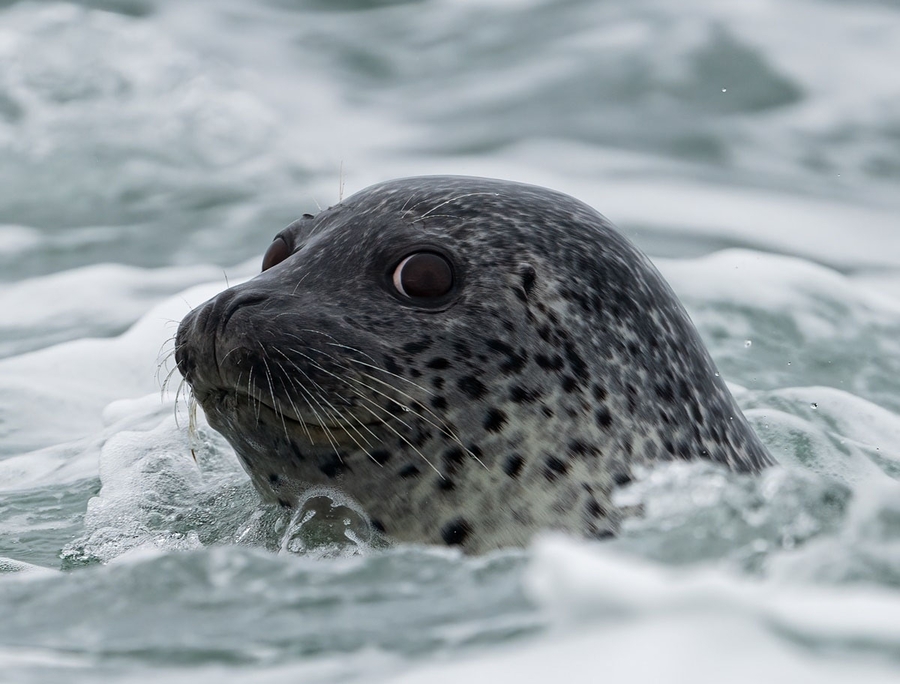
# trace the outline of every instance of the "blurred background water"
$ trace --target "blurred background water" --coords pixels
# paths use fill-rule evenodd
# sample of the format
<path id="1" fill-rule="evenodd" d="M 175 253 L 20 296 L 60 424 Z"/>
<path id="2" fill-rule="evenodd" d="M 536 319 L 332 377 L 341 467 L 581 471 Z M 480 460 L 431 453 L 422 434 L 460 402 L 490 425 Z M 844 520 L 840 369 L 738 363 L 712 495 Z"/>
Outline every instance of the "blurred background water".
<path id="1" fill-rule="evenodd" d="M 900 672 L 900 83 L 900 4 L 889 0 L 684 0 L 520 0 L 97 0 L 73 3 L 0 1 L 0 682 L 548 681 L 896 682 Z M 539 183 L 575 195 L 603 212 L 653 258 L 683 300 L 742 406 L 780 465 L 755 478 L 737 477 L 704 464 L 674 465 L 649 472 L 620 494 L 624 503 L 643 503 L 645 515 L 628 523 L 620 539 L 601 545 L 545 536 L 528 548 L 468 559 L 443 549 L 403 547 L 352 555 L 311 550 L 290 520 L 260 504 L 226 443 L 203 424 L 189 437 L 185 409 L 160 387 L 159 355 L 184 312 L 235 280 L 252 276 L 270 239 L 286 223 L 381 179 L 429 173 L 468 173 Z"/>

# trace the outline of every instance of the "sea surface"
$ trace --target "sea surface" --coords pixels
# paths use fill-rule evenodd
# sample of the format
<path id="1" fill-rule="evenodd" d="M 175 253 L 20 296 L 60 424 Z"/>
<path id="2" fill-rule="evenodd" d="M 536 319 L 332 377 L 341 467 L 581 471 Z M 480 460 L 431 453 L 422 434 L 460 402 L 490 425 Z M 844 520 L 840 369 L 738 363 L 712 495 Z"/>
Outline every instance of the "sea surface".
<path id="1" fill-rule="evenodd" d="M 897 683 L 900 679 L 900 4 L 894 0 L 245 0 L 94 0 L 77 3 L 0 0 L 0 681 L 63 683 L 488 682 Z M 257 272 L 264 248 L 282 226 L 379 180 L 431 173 L 462 173 L 534 182 L 574 195 L 602 211 L 651 257 L 681 297 L 749 419 L 780 465 L 757 476 L 737 476 L 707 464 L 670 464 L 643 473 L 618 499 L 644 508 L 616 540 L 600 544 L 543 534 L 528 548 L 468 558 L 445 548 L 326 543 L 333 528 L 314 529 L 261 504 L 227 444 L 199 418 L 195 431 L 166 357 L 179 318 L 214 293 Z"/>

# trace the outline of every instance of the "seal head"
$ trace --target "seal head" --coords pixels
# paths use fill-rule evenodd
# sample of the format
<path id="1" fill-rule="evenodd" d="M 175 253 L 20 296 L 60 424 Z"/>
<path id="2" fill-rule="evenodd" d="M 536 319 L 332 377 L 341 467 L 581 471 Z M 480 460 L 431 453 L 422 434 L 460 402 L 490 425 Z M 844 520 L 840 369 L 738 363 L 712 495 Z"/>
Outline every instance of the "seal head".
<path id="1" fill-rule="evenodd" d="M 620 516 L 610 500 L 613 488 L 629 481 L 632 467 L 672 459 L 708 459 L 740 471 L 754 471 L 769 463 L 769 456 L 735 404 L 683 307 L 650 261 L 591 207 L 558 192 L 518 183 L 468 177 L 421 177 L 390 181 L 370 187 L 315 216 L 306 215 L 278 234 L 267 252 L 261 274 L 218 295 L 183 318 L 176 339 L 176 362 L 212 426 L 226 436 L 263 497 L 291 508 L 308 487 L 334 486 L 357 500 L 370 516 L 374 526 L 396 540 L 457 545 L 469 553 L 526 543 L 537 529 L 559 529 L 597 538 L 614 534 Z"/>

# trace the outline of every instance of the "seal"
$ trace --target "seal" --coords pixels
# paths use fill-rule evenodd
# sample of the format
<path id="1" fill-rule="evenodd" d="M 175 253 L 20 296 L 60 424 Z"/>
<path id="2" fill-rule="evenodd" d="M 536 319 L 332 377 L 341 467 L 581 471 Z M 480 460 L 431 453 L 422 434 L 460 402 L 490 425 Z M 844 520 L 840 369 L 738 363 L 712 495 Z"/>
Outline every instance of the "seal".
<path id="1" fill-rule="evenodd" d="M 398 541 L 459 545 L 468 554 L 526 543 L 538 529 L 557 529 L 600 539 L 615 533 L 621 516 L 612 503 L 613 489 L 630 481 L 633 466 L 669 460 L 709 459 L 737 471 L 757 471 L 771 459 L 737 407 L 682 305 L 650 261 L 594 209 L 564 194 L 535 186 L 481 178 L 437 176 L 400 179 L 375 185 L 314 216 L 307 214 L 278 234 L 268 249 L 261 274 L 214 297 L 182 319 L 176 337 L 176 364 L 213 427 L 228 438 L 262 497 L 290 508 L 308 487 L 336 487 L 359 502 L 377 530 Z"/>

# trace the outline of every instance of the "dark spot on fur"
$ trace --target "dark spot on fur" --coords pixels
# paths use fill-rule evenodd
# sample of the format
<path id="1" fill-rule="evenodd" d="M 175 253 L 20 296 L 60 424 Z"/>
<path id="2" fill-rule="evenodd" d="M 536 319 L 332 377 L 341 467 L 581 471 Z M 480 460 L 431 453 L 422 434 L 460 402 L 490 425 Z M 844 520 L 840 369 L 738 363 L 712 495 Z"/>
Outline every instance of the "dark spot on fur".
<path id="1" fill-rule="evenodd" d="M 626 389 L 627 407 L 630 414 L 634 415 L 637 410 L 637 391 L 633 384 L 627 384 Z"/>
<path id="2" fill-rule="evenodd" d="M 555 355 L 551 358 L 543 354 L 537 354 L 535 357 L 535 361 L 542 369 L 547 370 L 559 371 L 563 368 L 564 364 L 562 357 L 558 355 Z"/>
<path id="3" fill-rule="evenodd" d="M 444 410 L 447 406 L 447 402 L 445 398 L 441 396 L 434 396 L 431 400 L 432 407 L 439 410 Z"/>
<path id="4" fill-rule="evenodd" d="M 704 422 L 704 418 L 701 410 L 699 405 L 696 401 L 692 401 L 689 405 L 693 421 L 699 426 L 703 426 Z"/>
<path id="5" fill-rule="evenodd" d="M 571 440 L 568 445 L 568 450 L 571 455 L 584 457 L 589 456 L 595 456 L 599 454 L 599 449 L 591 444 L 588 444 L 580 440 Z"/>
<path id="6" fill-rule="evenodd" d="M 612 478 L 613 482 L 618 486 L 624 486 L 632 482 L 632 477 L 628 473 L 622 472 L 613 473 Z"/>
<path id="7" fill-rule="evenodd" d="M 675 403 L 675 394 L 672 385 L 669 381 L 664 381 L 655 384 L 655 392 L 658 398 L 667 403 Z"/>
<path id="8" fill-rule="evenodd" d="M 465 376 L 458 381 L 457 385 L 459 389 L 473 399 L 480 399 L 486 393 L 487 389 L 483 383 L 474 376 Z"/>
<path id="9" fill-rule="evenodd" d="M 432 434 L 431 430 L 424 428 L 420 427 L 417 431 L 412 440 L 411 440 L 413 445 L 418 448 L 422 448 L 431 438 Z"/>
<path id="10" fill-rule="evenodd" d="M 452 346 L 456 352 L 457 358 L 464 359 L 469 359 L 472 355 L 472 351 L 470 346 L 464 341 L 459 340 L 454 342 Z"/>
<path id="11" fill-rule="evenodd" d="M 488 432 L 500 432 L 507 421 L 507 416 L 503 411 L 495 408 L 490 408 L 486 413 L 483 425 Z"/>
<path id="12" fill-rule="evenodd" d="M 599 402 L 604 402 L 606 399 L 608 394 L 606 389 L 601 385 L 595 382 L 592 387 L 592 392 L 595 399 Z"/>
<path id="13" fill-rule="evenodd" d="M 452 479 L 446 478 L 439 478 L 436 483 L 436 488 L 441 491 L 451 491 L 455 489 L 455 484 Z"/>
<path id="14" fill-rule="evenodd" d="M 510 400 L 516 403 L 532 403 L 539 399 L 541 395 L 537 390 L 527 389 L 517 385 L 513 385 L 510 390 Z"/>
<path id="15" fill-rule="evenodd" d="M 416 465 L 410 464 L 403 467 L 398 473 L 399 477 L 406 479 L 416 477 L 418 477 L 421 473 L 420 469 Z"/>
<path id="16" fill-rule="evenodd" d="M 514 453 L 507 458 L 503 466 L 503 469 L 506 475 L 513 478 L 517 478 L 519 475 L 524 465 L 525 461 L 521 455 Z"/>
<path id="17" fill-rule="evenodd" d="M 369 520 L 373 528 L 378 532 L 383 534 L 386 533 L 386 528 L 380 520 L 374 518 Z"/>
<path id="18" fill-rule="evenodd" d="M 282 508 L 289 509 L 293 507 L 291 503 L 287 500 L 282 498 L 278 498 L 278 503 Z"/>
<path id="19" fill-rule="evenodd" d="M 432 378 L 432 385 L 435 389 L 442 390 L 444 386 L 445 382 L 444 378 L 440 376 L 435 376 L 437 377 Z"/>
<path id="20" fill-rule="evenodd" d="M 544 477 L 551 482 L 557 479 L 561 475 L 568 473 L 568 464 L 560 458 L 553 456 L 549 456 L 545 461 Z"/>
<path id="21" fill-rule="evenodd" d="M 459 447 L 453 447 L 444 452 L 442 459 L 445 470 L 449 473 L 452 474 L 456 473 L 463 464 L 465 460 L 465 453 L 463 449 Z"/>
<path id="22" fill-rule="evenodd" d="M 550 418 L 554 416 L 554 410 L 547 406 L 542 406 L 541 409 L 543 414 L 548 418 Z"/>
<path id="23" fill-rule="evenodd" d="M 567 342 L 564 347 L 567 359 L 576 379 L 580 379 L 587 376 L 588 372 L 587 366 L 577 351 L 575 347 L 571 342 Z"/>
<path id="24" fill-rule="evenodd" d="M 576 390 L 578 386 L 578 381 L 573 377 L 569 375 L 563 375 L 561 383 L 563 389 L 566 393 L 570 393 Z"/>
<path id="25" fill-rule="evenodd" d="M 389 461 L 391 457 L 391 453 L 384 449 L 378 449 L 371 451 L 369 455 L 373 461 L 380 465 L 385 465 Z"/>
<path id="26" fill-rule="evenodd" d="M 596 410 L 595 417 L 596 422 L 599 427 L 606 430 L 612 425 L 613 419 L 607 407 L 604 406 Z"/>
<path id="27" fill-rule="evenodd" d="M 436 357 L 427 362 L 426 366 L 431 369 L 439 370 L 448 369 L 451 365 L 450 361 L 445 358 L 441 357 Z"/>
<path id="28" fill-rule="evenodd" d="M 402 374 L 402 370 L 393 357 L 389 356 L 385 356 L 383 360 L 385 369 L 391 374 L 398 375 Z"/>
<path id="29" fill-rule="evenodd" d="M 318 465 L 320 471 L 328 478 L 335 478 L 346 472 L 351 472 L 351 468 L 344 462 L 342 454 L 330 454 L 321 458 Z"/>
<path id="30" fill-rule="evenodd" d="M 279 484 L 280 479 L 278 475 L 274 473 L 271 473 L 268 479 L 271 485 L 276 486 Z"/>
<path id="31" fill-rule="evenodd" d="M 411 354 L 418 354 L 430 348 L 433 342 L 431 338 L 426 337 L 421 340 L 407 343 L 403 347 L 404 351 Z"/>
<path id="32" fill-rule="evenodd" d="M 607 517 L 607 510 L 598 502 L 594 499 L 590 499 L 587 503 L 587 512 L 590 517 Z"/>
<path id="33" fill-rule="evenodd" d="M 678 395 L 681 400 L 687 402 L 691 397 L 691 393 L 690 388 L 686 380 L 682 377 L 677 380 L 678 391 Z"/>
<path id="34" fill-rule="evenodd" d="M 500 366 L 500 370 L 505 373 L 515 373 L 521 370 L 527 361 L 527 357 L 522 353 L 515 350 L 508 343 L 496 339 L 486 340 L 485 344 L 492 350 L 503 354 L 507 357 Z"/>
<path id="35" fill-rule="evenodd" d="M 471 527 L 465 519 L 460 517 L 450 521 L 443 526 L 441 530 L 441 535 L 444 541 L 448 545 L 462 545 L 465 541 L 471 531 Z"/>
<path id="36" fill-rule="evenodd" d="M 394 400 L 389 400 L 386 405 L 386 410 L 393 415 L 398 416 L 402 415 L 406 412 L 404 406 L 398 402 Z"/>

